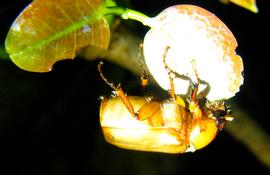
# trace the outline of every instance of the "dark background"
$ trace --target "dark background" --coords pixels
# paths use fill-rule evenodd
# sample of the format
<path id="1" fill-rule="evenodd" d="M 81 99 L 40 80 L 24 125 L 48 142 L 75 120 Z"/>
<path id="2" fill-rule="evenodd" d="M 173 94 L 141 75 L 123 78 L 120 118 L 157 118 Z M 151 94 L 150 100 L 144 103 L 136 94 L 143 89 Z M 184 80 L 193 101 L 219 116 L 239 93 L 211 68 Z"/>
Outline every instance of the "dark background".
<path id="1" fill-rule="evenodd" d="M 56 64 L 52 72 L 42 74 L 28 72 L 21 70 L 8 60 L 0 60 L 0 174 L 34 174 L 38 175 L 97 174 L 140 174 L 144 175 L 161 174 L 223 174 L 269 174 L 268 170 L 239 142 L 226 132 L 221 132 L 215 140 L 208 147 L 194 153 L 175 155 L 130 151 L 120 149 L 110 145 L 104 141 L 99 124 L 99 102 L 98 97 L 102 95 L 110 95 L 111 91 L 100 78 L 97 71 L 97 61 L 91 62 L 78 57 L 74 60 L 63 61 Z M 155 16 L 162 10 L 170 5 L 188 3 L 199 5 L 214 13 L 231 29 L 238 41 L 237 51 L 243 58 L 245 69 L 244 73 L 245 82 L 240 91 L 233 100 L 250 114 L 269 135 L 269 84 L 269 33 L 270 11 L 269 0 L 258 0 L 257 2 L 260 12 L 255 14 L 232 4 L 225 6 L 217 0 L 195 0 L 191 1 L 185 0 L 172 1 L 168 0 L 156 0 L 138 1 L 134 0 L 129 3 L 131 7 L 150 16 Z M 24 0 L 2 0 L 0 7 L 0 41 L 3 46 L 5 37 L 10 26 L 18 14 L 30 1 Z M 126 70 L 116 65 L 107 62 L 104 72 L 117 82 L 121 82 L 128 93 L 134 95 L 138 93 L 139 87 L 138 77 L 136 77 Z M 140 35 L 146 32 L 146 28 L 136 23 L 129 28 Z"/>

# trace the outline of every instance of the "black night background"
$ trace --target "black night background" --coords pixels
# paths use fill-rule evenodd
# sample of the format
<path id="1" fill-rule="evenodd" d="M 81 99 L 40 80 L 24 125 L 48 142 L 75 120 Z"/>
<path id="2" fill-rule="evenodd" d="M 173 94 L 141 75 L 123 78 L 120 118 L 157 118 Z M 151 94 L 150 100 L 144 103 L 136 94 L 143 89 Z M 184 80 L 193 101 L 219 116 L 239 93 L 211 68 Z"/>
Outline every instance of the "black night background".
<path id="1" fill-rule="evenodd" d="M 131 151 L 117 148 L 105 142 L 99 123 L 99 96 L 111 94 L 111 90 L 101 79 L 97 70 L 98 60 L 91 62 L 77 56 L 77 59 L 58 62 L 50 73 L 33 73 L 22 70 L 9 60 L 0 59 L 0 175 L 12 174 L 59 175 L 88 175 L 92 174 L 113 175 L 127 174 L 131 175 L 198 174 L 254 174 L 265 175 L 270 173 L 268 164 L 268 168 L 242 143 L 226 131 L 220 132 L 215 140 L 207 147 L 194 153 L 176 155 Z M 231 101 L 233 111 L 235 106 L 244 109 L 269 137 L 270 132 L 269 89 L 269 44 L 270 40 L 269 33 L 270 6 L 268 0 L 258 0 L 257 4 L 260 11 L 256 14 L 233 4 L 225 5 L 217 0 L 206 0 L 202 1 L 196 0 L 153 0 L 141 1 L 131 0 L 119 2 L 124 5 L 140 11 L 150 16 L 154 16 L 167 7 L 172 5 L 188 3 L 198 5 L 216 14 L 233 32 L 238 42 L 237 53 L 242 57 L 244 64 L 244 84 L 241 89 Z M 16 17 L 31 1 L 27 0 L 3 0 L 0 6 L 0 44 L 2 49 L 9 28 Z M 121 83 L 129 95 L 141 94 L 139 82 L 139 78 L 118 65 L 105 61 L 104 71 L 113 80 Z M 142 38 L 147 29 L 136 22 L 125 26 L 135 34 Z M 151 85 L 157 92 L 162 90 L 153 85 Z"/>

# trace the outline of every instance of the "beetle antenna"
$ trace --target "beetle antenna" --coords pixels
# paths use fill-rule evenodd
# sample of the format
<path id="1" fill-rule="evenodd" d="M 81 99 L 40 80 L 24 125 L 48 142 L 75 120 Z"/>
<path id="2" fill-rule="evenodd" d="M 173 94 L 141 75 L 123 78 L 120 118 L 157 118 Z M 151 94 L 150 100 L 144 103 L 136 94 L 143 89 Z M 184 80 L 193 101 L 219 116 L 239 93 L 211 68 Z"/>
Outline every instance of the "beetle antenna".
<path id="1" fill-rule="evenodd" d="M 120 83 L 117 87 L 112 83 L 114 82 L 109 82 L 105 77 L 102 72 L 101 68 L 104 63 L 101 61 L 100 61 L 98 65 L 98 70 L 102 79 L 104 80 L 106 84 L 107 84 L 113 89 L 116 91 L 119 89 L 120 85 Z"/>

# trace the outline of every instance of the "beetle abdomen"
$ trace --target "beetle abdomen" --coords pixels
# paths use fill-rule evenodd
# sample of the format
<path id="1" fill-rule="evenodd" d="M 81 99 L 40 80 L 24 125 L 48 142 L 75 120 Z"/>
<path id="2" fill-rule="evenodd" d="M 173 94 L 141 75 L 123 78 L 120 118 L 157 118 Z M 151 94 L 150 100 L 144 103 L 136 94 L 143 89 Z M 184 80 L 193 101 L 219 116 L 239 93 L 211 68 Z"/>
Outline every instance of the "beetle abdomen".
<path id="1" fill-rule="evenodd" d="M 112 144 L 122 148 L 135 150 L 148 151 L 171 153 L 180 153 L 185 152 L 189 144 L 189 140 L 186 133 L 187 133 L 188 127 L 184 125 L 183 121 L 186 117 L 187 112 L 183 112 L 182 108 L 176 104 L 169 101 L 165 102 L 160 102 L 160 109 L 152 109 L 157 111 L 152 114 L 159 114 L 162 118 L 163 124 L 159 126 L 155 126 L 151 125 L 147 119 L 141 121 L 132 116 L 123 103 L 120 98 L 116 97 L 109 99 L 103 99 L 100 110 L 100 121 L 101 125 L 106 141 Z M 144 105 L 148 103 L 145 98 L 141 97 L 129 96 L 129 99 L 134 108 L 134 111 L 138 111 Z"/>
<path id="2" fill-rule="evenodd" d="M 106 141 L 112 144 L 121 148 L 134 150 L 147 151 L 157 152 L 172 153 L 181 153 L 186 151 L 188 145 L 185 141 L 177 131 L 171 128 L 166 128 L 162 127 L 160 128 L 138 129 L 117 128 L 107 127 L 102 127 L 103 133 L 105 137 Z"/>

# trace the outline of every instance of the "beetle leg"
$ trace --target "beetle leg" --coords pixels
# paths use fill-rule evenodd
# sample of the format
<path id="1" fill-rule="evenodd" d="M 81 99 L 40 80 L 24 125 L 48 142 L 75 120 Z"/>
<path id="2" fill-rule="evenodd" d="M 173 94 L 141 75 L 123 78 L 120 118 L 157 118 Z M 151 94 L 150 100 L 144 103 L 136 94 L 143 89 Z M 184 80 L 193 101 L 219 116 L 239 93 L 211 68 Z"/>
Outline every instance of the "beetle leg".
<path id="1" fill-rule="evenodd" d="M 144 120 L 148 119 L 150 124 L 153 125 L 158 126 L 162 126 L 163 124 L 162 116 L 160 114 L 160 107 L 159 102 L 155 101 L 152 101 L 148 102 L 141 107 L 136 113 L 130 101 L 127 96 L 124 92 L 120 85 L 116 86 L 111 82 L 108 81 L 103 74 L 101 70 L 101 68 L 103 64 L 101 61 L 98 65 L 98 70 L 102 79 L 113 89 L 114 89 L 116 93 L 122 101 L 126 107 L 129 112 L 137 119 L 140 120 Z"/>
<path id="2" fill-rule="evenodd" d="M 198 103 L 196 99 L 200 83 L 200 81 L 196 66 L 194 59 L 192 62 L 192 67 L 196 77 L 196 81 L 198 81 L 194 83 L 194 87 L 192 91 L 191 98 L 191 103 L 192 101 L 195 105 L 196 104 Z"/>
<path id="3" fill-rule="evenodd" d="M 205 81 L 200 79 L 199 76 L 196 66 L 196 64 L 194 60 L 190 63 L 192 63 L 192 67 L 196 77 L 196 82 L 190 81 L 193 82 L 192 93 L 191 97 L 191 101 L 196 102 L 196 97 L 198 97 L 198 99 L 202 99 L 202 98 L 206 97 L 210 90 L 210 86 L 208 82 Z M 200 93 L 198 93 L 198 89 L 200 84 L 202 84 L 206 86 Z"/>
<path id="4" fill-rule="evenodd" d="M 197 98 L 198 91 L 200 83 L 200 81 L 197 70 L 194 59 L 191 63 L 192 63 L 192 67 L 195 74 L 197 80 L 195 81 L 197 82 L 191 81 L 192 85 L 193 84 L 192 88 L 191 97 L 189 105 L 189 110 L 193 113 L 193 117 L 196 119 L 198 119 L 202 117 L 203 116 L 202 111 L 199 106 Z"/>
<path id="5" fill-rule="evenodd" d="M 145 104 L 139 109 L 137 117 L 138 120 L 148 120 L 149 125 L 154 126 L 163 126 L 163 119 L 161 113 L 160 103 L 156 101 L 152 101 L 150 102 Z"/>
<path id="6" fill-rule="evenodd" d="M 176 97 L 174 84 L 173 80 L 175 76 L 174 72 L 170 69 L 166 62 L 166 58 L 168 51 L 170 48 L 168 45 L 165 49 L 163 56 L 163 63 L 166 70 L 167 71 L 170 83 L 170 94 L 173 100 L 176 101 Z"/>
<path id="7" fill-rule="evenodd" d="M 127 96 L 122 89 L 120 85 L 116 86 L 111 82 L 108 81 L 103 74 L 101 70 L 101 68 L 103 64 L 103 62 L 100 62 L 98 65 L 98 70 L 102 79 L 113 89 L 120 98 L 128 110 L 133 116 L 137 117 L 137 113 L 135 113 L 134 109 Z"/>
<path id="8" fill-rule="evenodd" d="M 144 67 L 143 60 L 142 62 L 141 55 L 142 55 L 143 43 L 140 43 L 139 47 L 139 51 L 137 56 L 139 64 L 139 65 L 141 68 L 141 73 L 140 77 L 141 81 L 141 85 L 143 89 L 148 85 L 149 81 L 149 77 Z"/>

